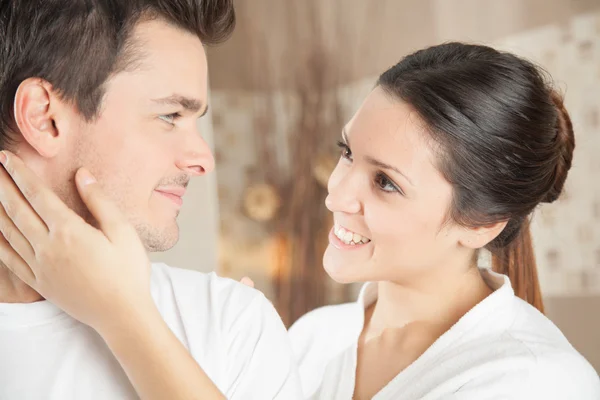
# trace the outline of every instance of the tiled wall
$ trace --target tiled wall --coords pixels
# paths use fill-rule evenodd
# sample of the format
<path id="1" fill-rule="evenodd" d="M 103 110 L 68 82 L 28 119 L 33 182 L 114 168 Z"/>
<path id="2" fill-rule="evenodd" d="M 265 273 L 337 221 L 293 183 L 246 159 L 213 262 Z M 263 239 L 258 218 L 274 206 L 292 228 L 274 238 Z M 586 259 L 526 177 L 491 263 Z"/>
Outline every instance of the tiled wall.
<path id="1" fill-rule="evenodd" d="M 566 184 L 565 195 L 554 204 L 541 206 L 535 216 L 533 230 L 542 288 L 547 296 L 600 294 L 600 53 L 600 12 L 578 16 L 564 24 L 545 27 L 503 39 L 497 43 L 499 47 L 510 50 L 537 61 L 552 75 L 558 87 L 565 95 L 565 102 L 573 120 L 576 137 L 576 147 L 573 166 Z"/>

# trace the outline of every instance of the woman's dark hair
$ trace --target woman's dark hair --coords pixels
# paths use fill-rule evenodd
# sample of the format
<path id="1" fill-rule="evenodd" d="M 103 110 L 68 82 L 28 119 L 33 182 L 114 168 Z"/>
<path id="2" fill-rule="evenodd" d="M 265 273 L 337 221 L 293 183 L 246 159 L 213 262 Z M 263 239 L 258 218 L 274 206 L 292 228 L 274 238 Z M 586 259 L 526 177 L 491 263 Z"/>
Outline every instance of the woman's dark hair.
<path id="1" fill-rule="evenodd" d="M 562 191 L 572 160 L 575 143 L 572 124 L 561 97 L 546 81 L 541 70 L 530 62 L 514 55 L 484 46 L 459 43 L 447 43 L 418 51 L 406 57 L 379 77 L 378 84 L 389 95 L 410 105 L 420 116 L 425 123 L 438 151 L 438 168 L 453 187 L 453 202 L 448 216 L 451 220 L 464 226 L 475 227 L 506 221 L 506 228 L 486 247 L 492 252 L 492 269 L 509 276 L 516 294 L 543 312 L 543 307 L 529 227 L 529 216 L 539 203 L 556 201 Z"/>
<path id="2" fill-rule="evenodd" d="M 37 77 L 48 81 L 65 99 L 73 102 L 84 117 L 90 120 L 96 116 L 104 93 L 104 84 L 110 75 L 135 66 L 135 61 L 139 59 L 138 43 L 134 43 L 131 33 L 138 22 L 153 19 L 160 19 L 198 36 L 204 44 L 215 44 L 223 41 L 232 33 L 235 23 L 233 0 L 6 0 L 0 0 L 0 148 L 4 148 L 10 141 L 9 133 L 14 126 L 13 103 L 19 85 L 28 78 Z"/>

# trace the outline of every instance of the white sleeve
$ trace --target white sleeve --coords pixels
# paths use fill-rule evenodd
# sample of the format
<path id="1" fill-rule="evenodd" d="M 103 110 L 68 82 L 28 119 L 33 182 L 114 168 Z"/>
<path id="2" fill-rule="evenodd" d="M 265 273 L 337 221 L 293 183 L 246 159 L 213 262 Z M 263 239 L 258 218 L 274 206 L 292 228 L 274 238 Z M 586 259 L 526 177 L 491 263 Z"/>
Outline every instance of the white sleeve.
<path id="1" fill-rule="evenodd" d="M 444 398 L 450 400 L 529 400 L 533 399 L 554 400 L 576 399 L 581 400 L 600 400 L 600 379 L 594 369 L 578 354 L 573 351 L 572 353 L 558 352 L 554 354 L 537 355 L 527 368 L 516 366 L 514 370 L 505 370 L 497 374 L 477 376 L 452 395 Z"/>
<path id="2" fill-rule="evenodd" d="M 576 399 L 579 400 L 596 400 L 600 399 L 600 379 L 597 372 L 593 368 L 584 358 L 574 351 L 571 354 L 559 353 L 551 355 L 546 355 L 538 359 L 537 367 L 531 373 L 531 379 L 528 385 L 528 394 L 521 398 L 533 399 L 536 398 L 548 400 Z"/>
<path id="3" fill-rule="evenodd" d="M 252 304 L 248 305 L 243 315 L 232 325 L 228 335 L 228 352 L 230 359 L 226 373 L 232 383 L 226 397 L 231 400 L 268 400 L 272 399 L 283 400 L 299 400 L 303 399 L 297 367 L 294 361 L 288 334 L 280 317 L 272 305 L 261 293 L 252 300 Z"/>

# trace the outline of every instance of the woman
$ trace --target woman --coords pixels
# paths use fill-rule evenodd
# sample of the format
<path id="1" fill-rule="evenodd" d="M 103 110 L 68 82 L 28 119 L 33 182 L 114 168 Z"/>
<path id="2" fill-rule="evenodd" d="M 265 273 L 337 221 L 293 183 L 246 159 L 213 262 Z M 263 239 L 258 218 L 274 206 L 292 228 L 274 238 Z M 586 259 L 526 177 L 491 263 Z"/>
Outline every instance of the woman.
<path id="1" fill-rule="evenodd" d="M 600 399 L 600 385 L 597 374 L 544 315 L 529 232 L 529 216 L 538 204 L 558 199 L 571 165 L 574 143 L 572 124 L 559 96 L 545 82 L 537 67 L 515 56 L 482 46 L 450 43 L 418 51 L 385 72 L 342 134 L 340 161 L 330 179 L 327 206 L 333 212 L 335 222 L 323 263 L 330 276 L 341 283 L 366 282 L 356 303 L 320 308 L 303 317 L 289 331 L 298 359 L 306 397 L 318 399 L 507 399 Z M 99 280 L 114 286 L 102 272 L 104 264 L 82 259 L 82 249 L 105 245 L 94 230 L 66 210 L 24 167 L 15 156 L 9 155 L 7 170 L 43 220 L 52 219 L 60 207 L 60 218 L 69 219 L 79 235 L 73 253 L 57 255 L 45 245 L 43 269 L 33 257 L 16 257 L 13 249 L 25 240 L 33 245 L 48 239 L 42 234 L 6 234 L 10 241 L 2 243 L 0 256 L 16 274 L 40 293 L 92 327 L 107 319 L 101 295 L 87 295 L 84 301 L 73 301 L 72 291 L 99 292 L 106 289 L 92 286 Z M 127 249 L 139 247 L 122 223 L 82 170 L 77 182 L 82 197 L 114 244 L 106 256 L 146 265 L 148 260 L 136 253 L 134 258 Z M 151 393 L 150 371 L 136 354 L 119 358 L 140 392 Z M 203 376 L 199 390 L 210 390 L 210 384 L 200 370 L 170 362 L 190 383 Z M 492 252 L 495 273 L 477 266 L 478 251 L 484 247 Z M 148 333 L 124 331 L 115 352 Z M 119 294 L 136 285 L 133 273 L 119 282 Z M 2 194 L 1 203 L 13 207 L 14 195 Z M 178 342 L 164 339 L 165 345 L 182 350 Z M 8 226 L 5 214 L 0 227 Z M 142 297 L 143 288 L 132 291 Z"/>
<path id="2" fill-rule="evenodd" d="M 544 315 L 529 228 L 529 216 L 538 204 L 554 202 L 560 195 L 572 160 L 574 141 L 572 123 L 559 95 L 545 83 L 539 69 L 525 60 L 485 47 L 451 43 L 415 52 L 384 73 L 343 134 L 341 159 L 329 182 L 327 205 L 334 215 L 335 224 L 324 258 L 325 269 L 336 282 L 366 282 L 357 303 L 319 309 L 301 318 L 289 331 L 298 357 L 305 396 L 326 399 L 354 399 L 509 398 L 537 399 L 598 398 L 598 376 Z M 476 260 L 480 248 L 490 249 L 495 272 L 477 268 Z"/>

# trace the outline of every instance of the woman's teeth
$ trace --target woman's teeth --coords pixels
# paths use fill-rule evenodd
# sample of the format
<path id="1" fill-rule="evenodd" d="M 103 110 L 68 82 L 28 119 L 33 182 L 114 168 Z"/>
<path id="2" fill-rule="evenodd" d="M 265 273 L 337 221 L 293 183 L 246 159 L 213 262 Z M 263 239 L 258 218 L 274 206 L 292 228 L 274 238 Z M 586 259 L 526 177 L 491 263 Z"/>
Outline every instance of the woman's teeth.
<path id="1" fill-rule="evenodd" d="M 347 230 L 342 227 L 336 225 L 334 229 L 334 234 L 335 232 L 336 237 L 346 244 L 351 245 L 365 244 L 370 242 L 371 240 L 356 233 L 351 232 Z"/>

